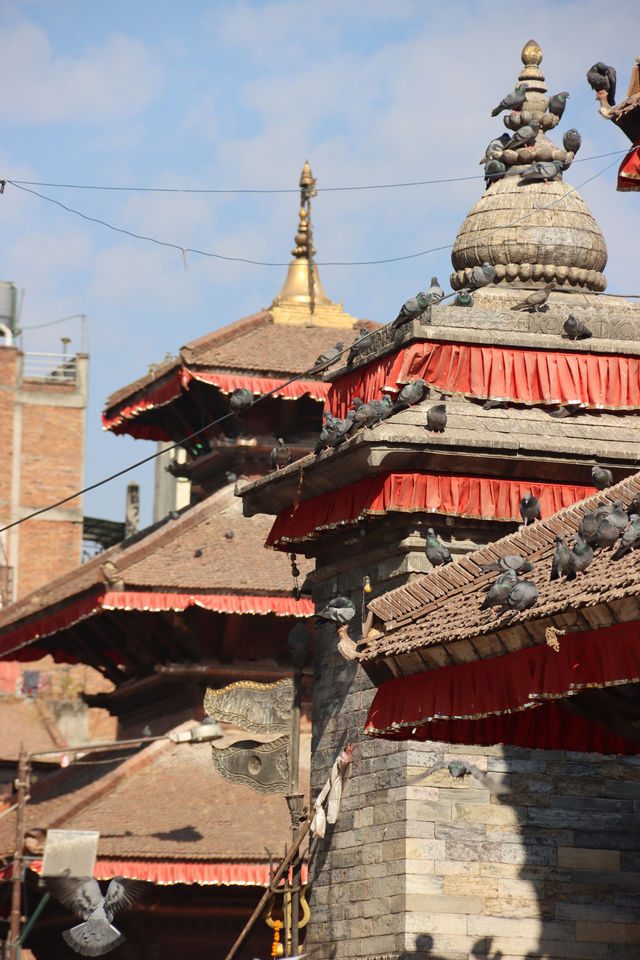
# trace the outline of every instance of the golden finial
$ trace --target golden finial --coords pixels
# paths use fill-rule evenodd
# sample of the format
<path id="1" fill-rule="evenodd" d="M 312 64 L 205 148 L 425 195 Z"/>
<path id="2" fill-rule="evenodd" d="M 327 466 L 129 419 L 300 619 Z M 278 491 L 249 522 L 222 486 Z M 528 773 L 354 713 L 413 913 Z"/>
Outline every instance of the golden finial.
<path id="1" fill-rule="evenodd" d="M 543 56 L 542 50 L 538 44 L 534 39 L 530 39 L 523 48 L 521 54 L 521 60 L 525 66 L 539 66 L 542 60 Z"/>
<path id="2" fill-rule="evenodd" d="M 310 252 L 312 257 L 317 252 L 312 244 L 312 236 L 310 230 L 309 219 L 307 211 L 303 206 L 299 211 L 299 222 L 298 231 L 294 238 L 296 245 L 291 251 L 294 257 L 299 258 L 307 257 Z"/>

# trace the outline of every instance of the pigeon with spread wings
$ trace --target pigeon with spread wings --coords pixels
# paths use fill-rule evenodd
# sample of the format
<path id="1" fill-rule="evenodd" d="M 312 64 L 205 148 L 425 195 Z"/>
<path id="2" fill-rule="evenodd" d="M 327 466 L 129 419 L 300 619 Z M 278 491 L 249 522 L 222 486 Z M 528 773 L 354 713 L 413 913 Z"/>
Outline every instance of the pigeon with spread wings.
<path id="1" fill-rule="evenodd" d="M 117 877 L 112 878 L 104 896 L 97 880 L 93 878 L 47 878 L 47 885 L 53 896 L 73 911 L 83 922 L 63 932 L 64 941 L 76 952 L 84 956 L 98 957 L 106 954 L 125 941 L 125 937 L 112 923 L 114 916 L 132 906 L 141 896 L 147 886 L 144 882 Z"/>

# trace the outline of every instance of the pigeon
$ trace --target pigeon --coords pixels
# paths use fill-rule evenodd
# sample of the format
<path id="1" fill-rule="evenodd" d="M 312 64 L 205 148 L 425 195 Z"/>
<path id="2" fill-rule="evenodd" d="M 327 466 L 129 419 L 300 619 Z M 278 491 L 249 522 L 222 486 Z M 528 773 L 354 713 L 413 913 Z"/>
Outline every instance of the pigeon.
<path id="1" fill-rule="evenodd" d="M 513 792 L 508 786 L 498 783 L 481 771 L 474 765 L 466 761 L 454 761 L 450 762 L 442 761 L 432 766 L 415 776 L 408 778 L 407 782 L 412 784 L 420 781 L 438 771 L 442 769 L 448 769 L 453 778 L 459 779 L 468 774 L 476 779 L 486 788 L 491 792 L 495 794 L 505 794 Z"/>
<path id="2" fill-rule="evenodd" d="M 569 339 L 573 340 L 590 338 L 592 336 L 592 332 L 583 321 L 570 314 L 568 318 L 564 321 L 563 327 L 566 334 Z"/>
<path id="3" fill-rule="evenodd" d="M 397 397 L 394 406 L 394 412 L 396 412 L 418 404 L 429 395 L 429 388 L 425 380 L 421 378 L 413 382 L 404 385 Z"/>
<path id="4" fill-rule="evenodd" d="M 426 556 L 433 567 L 447 564 L 452 562 L 450 551 L 438 538 L 432 528 L 428 528 L 425 550 Z"/>
<path id="5" fill-rule="evenodd" d="M 492 283 L 496 277 L 496 269 L 485 260 L 480 266 L 475 266 L 472 270 L 471 276 L 470 289 L 474 290 Z"/>
<path id="6" fill-rule="evenodd" d="M 549 100 L 548 109 L 550 113 L 556 116 L 560 119 L 564 112 L 566 106 L 566 102 L 570 95 L 566 90 L 550 97 Z"/>
<path id="7" fill-rule="evenodd" d="M 625 530 L 629 521 L 629 517 L 623 508 L 621 500 L 615 500 L 613 507 L 606 515 L 608 520 L 615 525 L 621 534 Z"/>
<path id="8" fill-rule="evenodd" d="M 580 536 L 585 542 L 591 546 L 595 545 L 598 527 L 601 517 L 594 513 L 588 511 L 584 514 L 579 526 L 578 531 Z M 608 511 L 608 507 L 605 509 Z"/>
<path id="9" fill-rule="evenodd" d="M 626 510 L 630 518 L 632 514 L 640 514 L 640 494 L 636 494 Z"/>
<path id="10" fill-rule="evenodd" d="M 313 367 L 314 372 L 317 373 L 327 369 L 338 361 L 344 352 L 344 343 L 340 341 L 335 344 L 335 346 L 328 349 L 319 355 L 316 360 Z"/>
<path id="11" fill-rule="evenodd" d="M 112 923 L 115 914 L 131 906 L 141 895 L 146 885 L 140 881 L 115 877 L 111 880 L 104 896 L 96 879 L 90 878 L 47 878 L 47 885 L 52 894 L 84 921 L 68 930 L 63 931 L 62 936 L 69 947 L 83 956 L 103 956 L 125 941 L 125 937 L 121 933 Z"/>
<path id="12" fill-rule="evenodd" d="M 506 167 L 504 163 L 498 159 L 492 158 L 485 165 L 484 171 L 485 177 L 485 185 L 487 189 L 491 184 L 505 175 Z"/>
<path id="13" fill-rule="evenodd" d="M 316 616 L 318 619 L 336 622 L 342 624 L 347 623 L 352 620 L 356 612 L 356 608 L 354 602 L 349 598 L 342 595 L 338 595 L 329 601 L 323 609 L 317 612 Z"/>
<path id="14" fill-rule="evenodd" d="M 503 110 L 519 112 L 524 104 L 527 88 L 524 84 L 519 84 L 514 90 L 505 96 L 495 108 L 491 112 L 492 117 L 498 116 Z"/>
<path id="15" fill-rule="evenodd" d="M 595 92 L 606 91 L 608 103 L 612 108 L 615 104 L 615 98 L 616 82 L 617 76 L 614 68 L 599 61 L 592 66 L 588 71 L 586 76 L 589 84 Z"/>
<path id="16" fill-rule="evenodd" d="M 491 159 L 494 154 L 500 154 L 504 148 L 505 144 L 509 141 L 511 137 L 509 133 L 504 133 L 498 138 L 492 140 L 487 146 L 484 157 L 479 162 L 481 166 Z"/>
<path id="17" fill-rule="evenodd" d="M 565 575 L 568 568 L 569 555 L 571 551 L 565 542 L 563 536 L 556 535 L 556 549 L 552 559 L 552 565 L 551 569 L 550 580 L 554 580 Z"/>
<path id="18" fill-rule="evenodd" d="M 238 388 L 231 393 L 229 397 L 229 404 L 231 409 L 234 413 L 238 413 L 249 406 L 253 400 L 253 394 L 251 390 L 244 388 Z"/>
<path id="19" fill-rule="evenodd" d="M 588 567 L 592 560 L 594 555 L 593 548 L 582 539 L 578 534 L 573 537 L 573 547 L 568 558 L 566 579 L 571 580 L 575 579 L 577 572 L 583 572 Z"/>
<path id="20" fill-rule="evenodd" d="M 361 404 L 355 411 L 351 425 L 346 431 L 345 436 L 351 436 L 355 434 L 358 429 L 365 427 L 371 427 L 381 419 L 382 412 L 379 405 L 382 401 L 373 400 L 366 403 Z M 389 398 L 388 402 L 390 409 L 391 402 Z"/>
<path id="21" fill-rule="evenodd" d="M 420 292 L 415 296 L 406 301 L 400 309 L 399 313 L 391 325 L 393 327 L 398 327 L 410 321 L 419 316 L 426 310 L 430 303 L 425 292 Z"/>
<path id="22" fill-rule="evenodd" d="M 480 564 L 481 568 L 485 573 L 494 570 L 504 572 L 512 570 L 518 573 L 525 573 L 532 572 L 534 568 L 533 564 L 520 555 L 510 554 L 499 558 L 498 561 L 488 564 Z"/>
<path id="23" fill-rule="evenodd" d="M 600 491 L 604 490 L 613 485 L 613 478 L 611 470 L 602 467 L 596 464 L 591 468 L 591 474 L 593 485 Z"/>
<path id="24" fill-rule="evenodd" d="M 232 471 L 226 471 L 225 476 L 226 482 L 230 484 L 237 482 L 237 474 Z"/>
<path id="25" fill-rule="evenodd" d="M 520 612 L 525 610 L 534 605 L 538 598 L 539 594 L 537 586 L 529 581 L 519 580 L 512 588 L 505 600 L 499 612 L 499 616 L 508 610 Z"/>
<path id="26" fill-rule="evenodd" d="M 367 328 L 362 327 L 352 344 L 347 359 L 347 365 L 351 365 L 364 354 L 369 350 L 371 337 Z"/>
<path id="27" fill-rule="evenodd" d="M 445 429 L 447 421 L 446 403 L 441 403 L 430 407 L 427 413 L 427 429 L 432 432 L 436 432 L 443 433 Z"/>
<path id="28" fill-rule="evenodd" d="M 456 295 L 453 301 L 453 306 L 460 307 L 465 307 L 469 308 L 473 307 L 473 296 L 467 288 L 462 288 Z"/>
<path id="29" fill-rule="evenodd" d="M 500 575 L 489 587 L 485 598 L 480 608 L 482 611 L 491 607 L 502 605 L 506 600 L 514 586 L 519 582 L 517 574 L 514 570 L 508 570 Z"/>
<path id="30" fill-rule="evenodd" d="M 289 447 L 285 443 L 282 437 L 277 438 L 276 446 L 271 451 L 270 457 L 272 468 L 277 471 L 288 464 L 291 459 L 291 452 Z"/>
<path id="31" fill-rule="evenodd" d="M 324 449 L 328 447 L 331 440 L 337 436 L 338 425 L 342 422 L 339 419 L 334 417 L 328 410 L 324 412 L 325 421 L 321 430 L 318 440 L 314 449 L 314 454 L 318 454 Z"/>
<path id="32" fill-rule="evenodd" d="M 511 311 L 516 310 L 532 312 L 538 312 L 543 305 L 547 302 L 550 293 L 554 286 L 554 282 L 546 284 L 544 287 L 534 291 L 524 300 L 512 306 Z"/>
<path id="33" fill-rule="evenodd" d="M 523 183 L 537 182 L 541 181 L 548 182 L 554 179 L 559 174 L 561 167 L 561 163 L 554 161 L 545 162 L 539 161 L 534 163 L 520 174 L 520 182 Z"/>
<path id="34" fill-rule="evenodd" d="M 521 498 L 519 508 L 525 527 L 528 523 L 541 519 L 541 506 L 539 500 L 529 492 Z"/>
<path id="35" fill-rule="evenodd" d="M 563 136 L 563 146 L 565 150 L 575 153 L 577 153 L 580 148 L 582 141 L 582 137 L 576 128 L 570 128 Z"/>
<path id="36" fill-rule="evenodd" d="M 375 411 L 375 415 L 372 420 L 365 425 L 373 428 L 385 419 L 390 416 L 393 411 L 393 402 L 391 398 L 388 394 L 385 394 L 381 400 L 370 401 L 370 405 Z"/>
<path id="37" fill-rule="evenodd" d="M 606 549 L 614 546 L 621 535 L 621 531 L 618 528 L 611 520 L 609 516 L 605 516 L 599 523 L 596 536 L 596 545 L 602 549 Z"/>
<path id="38" fill-rule="evenodd" d="M 514 133 L 504 147 L 504 149 L 509 149 L 516 150 L 527 145 L 531 145 L 537 136 L 539 131 L 539 123 L 532 119 L 529 124 L 525 124 L 516 131 Z"/>
<path id="39" fill-rule="evenodd" d="M 429 289 L 426 293 L 426 297 L 429 305 L 436 304 L 440 302 L 444 297 L 444 291 L 440 286 L 437 277 L 432 277 Z"/>
<path id="40" fill-rule="evenodd" d="M 612 557 L 613 560 L 617 560 L 623 557 L 640 543 L 640 516 L 634 513 L 630 517 L 630 521 L 629 525 L 623 534 L 618 547 Z"/>
<path id="41" fill-rule="evenodd" d="M 333 434 L 329 441 L 328 446 L 336 446 L 342 443 L 346 440 L 358 409 L 363 405 L 363 401 L 359 397 L 355 397 L 352 401 L 353 406 L 347 413 L 346 417 L 342 420 L 338 420 L 334 429 Z"/>

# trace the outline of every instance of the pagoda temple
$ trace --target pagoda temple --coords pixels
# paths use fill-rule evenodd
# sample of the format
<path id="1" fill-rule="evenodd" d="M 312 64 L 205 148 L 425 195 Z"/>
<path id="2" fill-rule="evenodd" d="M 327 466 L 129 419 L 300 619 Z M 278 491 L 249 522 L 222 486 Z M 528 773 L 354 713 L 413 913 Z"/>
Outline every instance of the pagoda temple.
<path id="1" fill-rule="evenodd" d="M 318 609 L 338 594 L 353 600 L 357 614 L 339 640 L 330 622 L 316 629 L 313 691 L 312 794 L 319 790 L 345 743 L 355 741 L 355 760 L 338 821 L 319 849 L 306 943 L 340 960 L 569 957 L 583 959 L 640 956 L 637 896 L 630 894 L 640 862 L 637 815 L 640 733 L 637 553 L 615 563 L 606 551 L 573 581 L 548 582 L 556 535 L 576 533 L 584 511 L 602 503 L 629 505 L 639 490 L 640 312 L 635 304 L 605 294 L 605 239 L 580 194 L 563 179 L 574 156 L 550 137 L 559 117 L 550 112 L 540 47 L 531 40 L 523 50 L 519 83 L 527 88 L 522 109 L 503 118 L 508 131 L 530 130 L 491 149 L 499 171 L 463 222 L 452 250 L 453 290 L 472 289 L 473 306 L 433 304 L 418 319 L 388 325 L 371 335 L 372 351 L 359 365 L 330 374 L 329 408 L 343 417 L 356 397 L 367 402 L 422 377 L 430 388 L 429 398 L 357 433 L 344 443 L 239 487 L 246 516 L 276 515 L 266 545 L 316 559 L 306 584 Z M 494 575 L 484 568 L 507 554 L 520 554 L 530 563 L 540 600 L 524 613 L 480 609 Z M 429 527 L 448 545 L 454 562 L 432 570 L 424 552 Z M 542 520 L 521 528 L 520 501 L 528 493 L 540 500 Z M 427 430 L 427 411 L 435 401 L 447 403 L 444 433 Z M 590 472 L 596 463 L 611 470 L 615 486 L 598 493 Z M 564 325 L 571 315 L 593 335 L 571 340 Z M 511 309 L 546 287 L 541 309 Z M 548 164 L 539 180 L 530 177 L 533 163 Z M 484 263 L 493 281 L 479 285 Z"/>

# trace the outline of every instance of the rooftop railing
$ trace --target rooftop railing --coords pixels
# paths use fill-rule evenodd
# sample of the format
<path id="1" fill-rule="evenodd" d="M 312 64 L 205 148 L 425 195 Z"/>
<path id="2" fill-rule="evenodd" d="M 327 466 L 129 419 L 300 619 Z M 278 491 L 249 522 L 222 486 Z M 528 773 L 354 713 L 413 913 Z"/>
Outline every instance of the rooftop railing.
<path id="1" fill-rule="evenodd" d="M 76 359 L 74 355 L 59 353 L 28 352 L 24 353 L 24 368 L 23 375 L 24 379 L 51 382 L 74 383 L 76 379 Z"/>

